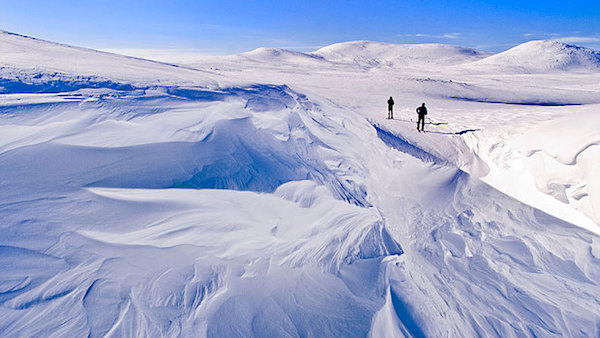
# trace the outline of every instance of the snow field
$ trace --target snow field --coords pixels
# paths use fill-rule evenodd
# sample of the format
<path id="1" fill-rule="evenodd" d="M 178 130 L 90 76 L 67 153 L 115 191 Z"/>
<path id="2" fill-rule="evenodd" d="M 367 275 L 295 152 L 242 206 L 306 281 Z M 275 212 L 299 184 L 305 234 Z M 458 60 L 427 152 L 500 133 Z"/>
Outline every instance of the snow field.
<path id="1" fill-rule="evenodd" d="M 375 336 L 597 336 L 600 319 L 600 243 L 593 224 L 585 223 L 597 213 L 594 173 L 598 138 L 596 126 L 597 74 L 570 74 L 563 82 L 551 73 L 508 77 L 456 70 L 486 56 L 479 52 L 438 45 L 403 47 L 361 42 L 332 46 L 309 55 L 265 48 L 239 56 L 209 59 L 182 67 L 63 46 L 3 33 L 0 46 L 12 51 L 3 58 L 3 92 L 0 96 L 0 228 L 0 333 L 7 336 Z M 431 112 L 426 134 L 416 133 L 413 109 L 425 99 Z M 397 101 L 396 119 L 387 122 L 383 105 L 390 92 Z M 578 123 L 583 117 L 589 121 L 583 129 Z M 511 175 L 524 178 L 511 185 Z M 557 142 L 555 133 L 569 143 Z M 425 64 L 431 72 L 423 76 Z"/>
<path id="2" fill-rule="evenodd" d="M 489 56 L 456 47 L 433 45 L 394 45 L 364 41 L 331 45 L 315 53 L 327 60 L 336 61 L 337 65 L 325 65 L 318 71 L 305 72 L 289 65 L 291 56 L 281 65 L 275 57 L 264 58 L 262 65 L 255 62 L 251 66 L 243 67 L 231 65 L 227 57 L 200 60 L 190 65 L 199 69 L 210 67 L 220 68 L 220 73 L 240 79 L 249 79 L 293 85 L 304 93 L 328 97 L 376 123 L 386 123 L 386 128 L 401 134 L 410 143 L 427 150 L 493 185 L 504 192 L 540 209 L 592 231 L 597 231 L 597 207 L 593 206 L 598 191 L 589 189 L 587 182 L 593 181 L 593 170 L 586 169 L 591 165 L 575 162 L 556 170 L 556 164 L 534 165 L 530 158 L 530 152 L 515 141 L 548 122 L 556 120 L 584 120 L 590 127 L 592 137 L 596 137 L 596 105 L 600 100 L 597 65 L 591 56 L 595 51 L 550 41 L 538 41 L 519 46 L 500 54 L 511 55 L 511 62 L 501 60 L 496 63 L 504 67 L 483 66 L 488 59 L 504 60 L 497 55 Z M 430 110 L 427 138 L 413 132 L 416 120 L 415 107 L 425 100 Z M 560 132 L 559 140 L 575 138 L 578 144 L 568 143 L 576 149 L 587 149 L 595 143 L 575 136 L 578 132 L 573 128 Z M 512 74 L 510 69 L 518 59 L 549 67 Z M 395 121 L 385 121 L 386 111 L 385 100 L 391 94 L 396 100 Z M 459 63 L 447 62 L 439 55 L 462 55 Z M 534 133 L 531 138 L 541 147 L 550 137 L 536 138 L 540 133 Z M 548 60 L 549 55 L 568 60 L 557 66 Z M 394 61 L 406 66 L 401 68 L 391 65 Z M 423 63 L 414 61 L 418 57 Z M 428 65 L 424 69 L 417 65 Z"/>

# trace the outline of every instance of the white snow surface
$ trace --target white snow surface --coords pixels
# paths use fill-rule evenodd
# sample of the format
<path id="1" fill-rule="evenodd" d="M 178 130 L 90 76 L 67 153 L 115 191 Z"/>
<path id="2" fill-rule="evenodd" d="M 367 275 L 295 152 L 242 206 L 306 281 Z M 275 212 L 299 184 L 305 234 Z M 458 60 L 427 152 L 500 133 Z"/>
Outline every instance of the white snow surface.
<path id="1" fill-rule="evenodd" d="M 168 84 L 207 86 L 218 84 L 215 80 L 202 72 L 190 70 L 180 66 L 150 60 L 146 60 L 83 48 L 49 42 L 0 30 L 0 63 L 1 67 L 0 74 L 3 80 L 16 78 L 20 81 L 27 83 L 42 83 L 62 80 L 67 81 L 92 82 L 108 81 L 125 84 L 146 86 L 152 84 L 170 85 Z"/>
<path id="2" fill-rule="evenodd" d="M 363 40 L 350 42 L 339 43 L 319 49 L 311 54 L 321 57 L 327 60 L 346 63 L 354 63 L 364 66 L 384 66 L 397 68 L 424 67 L 428 67 L 440 65 L 453 65 L 476 61 L 492 54 L 476 50 L 449 45 L 439 44 L 395 44 L 376 42 Z"/>
<path id="3" fill-rule="evenodd" d="M 535 40 L 520 45 L 498 54 L 489 57 L 476 62 L 476 66 L 486 69 L 487 71 L 491 68 L 503 73 L 534 73 L 558 71 L 577 71 L 581 72 L 592 71 L 596 72 L 600 71 L 600 52 L 592 49 L 572 45 L 557 41 L 549 40 Z"/>
<path id="4" fill-rule="evenodd" d="M 182 336 L 189 337 L 308 336 L 331 337 L 444 336 L 600 336 L 600 182 L 597 174 L 600 157 L 600 73 L 590 66 L 586 72 L 572 71 L 540 56 L 546 65 L 507 75 L 497 69 L 513 69 L 514 62 L 481 52 L 441 45 L 409 46 L 360 41 L 334 45 L 309 54 L 265 48 L 234 56 L 203 58 L 187 65 L 174 65 L 77 48 L 0 32 L 0 228 L 0 335 L 5 336 Z M 414 107 L 425 101 L 430 109 L 425 133 L 416 132 Z M 394 95 L 396 119 L 386 120 L 385 101 Z"/>

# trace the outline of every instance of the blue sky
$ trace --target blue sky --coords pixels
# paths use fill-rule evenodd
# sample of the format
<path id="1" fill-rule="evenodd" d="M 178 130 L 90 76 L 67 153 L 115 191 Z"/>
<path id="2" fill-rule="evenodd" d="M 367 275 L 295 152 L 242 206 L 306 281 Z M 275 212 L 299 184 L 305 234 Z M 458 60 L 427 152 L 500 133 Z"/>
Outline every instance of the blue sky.
<path id="1" fill-rule="evenodd" d="M 162 1 L 146 0 L 54 0 L 0 0 L 0 29 L 64 43 L 95 48 L 118 48 L 183 49 L 215 54 L 237 53 L 260 47 L 281 47 L 307 51 L 338 42 L 362 39 L 398 43 L 419 43 L 440 42 L 498 52 L 532 39 L 556 39 L 600 49 L 600 0 L 588 1 L 540 1 L 516 0 L 498 1 L 480 0 L 462 1 L 454 0 L 438 1 L 316 0 L 293 1 L 229 0 L 203 1 L 179 0 Z"/>

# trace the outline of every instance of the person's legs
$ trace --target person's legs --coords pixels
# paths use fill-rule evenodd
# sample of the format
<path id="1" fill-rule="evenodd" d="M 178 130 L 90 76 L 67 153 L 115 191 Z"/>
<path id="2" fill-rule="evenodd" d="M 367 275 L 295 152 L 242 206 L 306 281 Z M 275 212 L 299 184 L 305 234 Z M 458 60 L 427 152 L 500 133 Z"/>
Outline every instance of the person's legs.
<path id="1" fill-rule="evenodd" d="M 424 131 L 424 126 L 425 120 L 424 116 L 422 116 L 420 117 L 421 123 L 421 130 Z"/>

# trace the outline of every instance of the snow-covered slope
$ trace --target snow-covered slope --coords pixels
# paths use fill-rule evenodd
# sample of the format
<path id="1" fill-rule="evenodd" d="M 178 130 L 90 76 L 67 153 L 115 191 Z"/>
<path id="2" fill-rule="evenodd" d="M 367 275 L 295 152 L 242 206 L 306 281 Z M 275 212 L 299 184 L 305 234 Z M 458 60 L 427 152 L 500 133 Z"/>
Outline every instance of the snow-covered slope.
<path id="1" fill-rule="evenodd" d="M 541 73 L 557 71 L 578 71 L 583 72 L 587 71 L 600 72 L 600 52 L 592 49 L 571 45 L 557 41 L 547 40 L 535 40 L 527 42 L 501 53 L 488 57 L 468 66 L 475 69 L 505 73 Z"/>
<path id="2" fill-rule="evenodd" d="M 397 96 L 396 120 L 382 120 L 378 101 L 418 82 L 415 78 L 334 66 L 309 74 L 295 65 L 260 67 L 252 60 L 221 70 L 213 58 L 214 77 L 227 86 L 188 85 L 197 81 L 213 81 L 211 73 L 187 69 L 164 82 L 164 65 L 131 58 L 123 69 L 111 62 L 124 88 L 84 79 L 103 71 L 106 60 L 103 54 L 90 60 L 76 90 L 57 93 L 42 84 L 52 80 L 41 75 L 38 93 L 0 93 L 0 300 L 0 332 L 2 336 L 210 336 L 344 336 L 596 336 L 600 334 L 600 236 L 552 216 L 494 188 L 479 179 L 496 170 L 483 156 L 507 143 L 484 148 L 505 125 L 524 138 L 518 142 L 529 154 L 539 148 L 536 135 L 555 129 L 550 124 L 525 136 L 524 129 L 569 112 L 566 107 L 511 106 L 444 99 L 427 100 L 431 117 L 425 134 L 414 131 L 412 101 L 420 96 Z M 544 151 L 562 161 L 592 149 L 597 135 L 591 127 L 567 148 L 556 150 L 549 141 Z M 61 62 L 76 65 L 80 51 L 66 48 Z M 13 61 L 12 71 L 18 74 L 31 66 Z M 36 50 L 37 40 L 18 40 L 29 50 Z M 143 79 L 136 76 L 138 69 L 146 69 Z M 585 192 L 590 195 L 597 190 L 590 185 Z M 595 154 L 585 161 L 592 168 Z"/>
<path id="3" fill-rule="evenodd" d="M 29 85 L 35 92 L 37 83 L 53 84 L 56 90 L 60 91 L 62 85 L 67 91 L 76 88 L 79 82 L 106 82 L 99 86 L 106 86 L 110 81 L 115 88 L 124 83 L 134 86 L 144 86 L 162 84 L 169 84 L 207 86 L 214 86 L 217 82 L 201 72 L 189 70 L 180 66 L 135 58 L 83 48 L 69 46 L 37 39 L 0 30 L 0 60 L 2 81 L 0 87 L 18 86 L 20 82 L 23 89 Z"/>
<path id="4" fill-rule="evenodd" d="M 324 47 L 312 53 L 314 55 L 319 56 L 330 61 L 349 63 L 354 63 L 364 66 L 372 67 L 379 66 L 384 66 L 400 68 L 405 67 L 422 67 L 436 65 L 452 65 L 475 61 L 487 56 L 491 54 L 488 53 L 466 48 L 440 44 L 395 44 L 367 41 L 355 41 L 335 44 L 330 46 Z"/>

